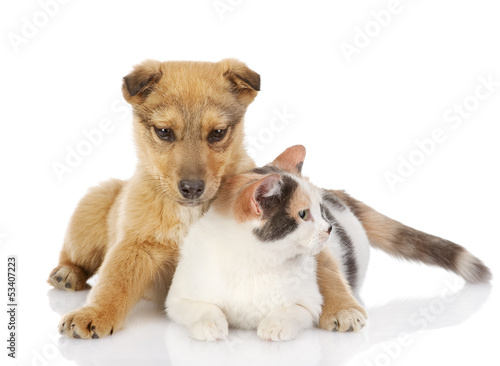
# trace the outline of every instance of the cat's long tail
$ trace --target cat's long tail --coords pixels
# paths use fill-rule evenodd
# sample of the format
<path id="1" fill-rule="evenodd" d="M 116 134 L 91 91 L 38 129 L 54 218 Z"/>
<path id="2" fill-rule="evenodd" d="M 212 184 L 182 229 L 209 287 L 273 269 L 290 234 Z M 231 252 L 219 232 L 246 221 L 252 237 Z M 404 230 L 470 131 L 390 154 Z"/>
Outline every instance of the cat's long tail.
<path id="1" fill-rule="evenodd" d="M 492 277 L 490 270 L 476 257 L 461 246 L 452 242 L 414 229 L 379 213 L 370 207 L 341 191 L 331 191 L 336 195 L 348 206 L 361 222 L 373 247 L 378 248 L 394 256 L 409 260 L 422 262 L 431 265 L 439 266 L 456 273 L 464 278 L 467 282 L 472 283 L 488 282 Z"/>

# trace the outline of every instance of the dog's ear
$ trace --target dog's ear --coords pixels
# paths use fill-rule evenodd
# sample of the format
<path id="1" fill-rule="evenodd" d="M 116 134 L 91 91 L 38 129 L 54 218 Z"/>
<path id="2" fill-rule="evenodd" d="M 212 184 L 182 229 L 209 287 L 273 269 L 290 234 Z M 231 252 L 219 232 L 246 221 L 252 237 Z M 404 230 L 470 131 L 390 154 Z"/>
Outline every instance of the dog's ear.
<path id="1" fill-rule="evenodd" d="M 284 171 L 289 172 L 296 174 L 301 174 L 302 168 L 306 153 L 306 148 L 302 145 L 296 145 L 288 148 L 275 159 L 271 164 Z"/>
<path id="2" fill-rule="evenodd" d="M 250 104 L 256 96 L 258 91 L 260 91 L 260 75 L 246 66 L 243 62 L 235 59 L 225 59 L 220 62 L 223 66 L 223 76 L 231 82 L 232 89 L 242 103 L 246 105 Z"/>
<path id="3" fill-rule="evenodd" d="M 126 101 L 133 105 L 136 105 L 142 103 L 154 86 L 160 79 L 162 75 L 161 68 L 161 62 L 154 60 L 146 60 L 135 66 L 129 74 L 123 78 L 122 92 Z"/>

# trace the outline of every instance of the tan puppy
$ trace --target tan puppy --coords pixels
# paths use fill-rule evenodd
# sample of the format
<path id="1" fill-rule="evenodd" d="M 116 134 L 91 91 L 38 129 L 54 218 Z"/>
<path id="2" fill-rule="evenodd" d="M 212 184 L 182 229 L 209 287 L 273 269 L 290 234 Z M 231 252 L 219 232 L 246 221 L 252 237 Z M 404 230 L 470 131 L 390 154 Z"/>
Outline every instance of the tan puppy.
<path id="1" fill-rule="evenodd" d="M 49 282 L 57 288 L 73 291 L 85 289 L 87 280 L 99 270 L 99 280 L 90 293 L 85 306 L 64 316 L 59 325 L 60 332 L 74 338 L 99 338 L 111 334 L 118 329 L 134 304 L 144 296 L 164 302 L 177 262 L 179 244 L 192 223 L 200 217 L 216 194 L 222 181 L 229 176 L 255 168 L 243 146 L 243 119 L 245 111 L 260 89 L 260 76 L 238 60 L 227 59 L 216 63 L 200 62 L 161 62 L 149 60 L 137 66 L 124 79 L 122 90 L 125 98 L 133 107 L 134 115 L 133 125 L 139 161 L 134 175 L 129 181 L 111 180 L 91 189 L 78 205 L 69 225 L 58 265 L 50 274 Z M 361 221 L 372 244 L 400 257 L 436 264 L 460 273 L 471 282 L 489 279 L 487 268 L 472 260 L 462 248 L 444 240 L 416 231 L 386 217 L 339 191 L 334 191 Z M 360 329 L 360 313 L 366 317 L 366 313 L 352 295 L 348 284 L 340 274 L 337 261 L 325 250 L 318 256 L 318 281 L 324 302 L 320 323 L 322 329 L 344 331 Z"/>
<path id="2" fill-rule="evenodd" d="M 161 62 L 149 60 L 139 65 L 123 80 L 123 95 L 134 108 L 134 131 L 139 161 L 136 172 L 129 181 L 111 180 L 91 189 L 79 204 L 71 220 L 60 257 L 59 266 L 52 271 L 49 281 L 56 287 L 68 290 L 80 290 L 85 288 L 87 279 L 100 270 L 98 283 L 91 291 L 86 306 L 62 318 L 60 332 L 76 338 L 96 338 L 112 334 L 120 325 L 131 308 L 150 286 L 156 286 L 150 295 L 164 299 L 177 261 L 178 244 L 190 226 L 202 213 L 216 193 L 225 174 L 245 171 L 254 167 L 253 162 L 247 155 L 243 147 L 243 115 L 260 88 L 260 77 L 241 62 L 227 59 L 217 63 L 186 62 Z"/>

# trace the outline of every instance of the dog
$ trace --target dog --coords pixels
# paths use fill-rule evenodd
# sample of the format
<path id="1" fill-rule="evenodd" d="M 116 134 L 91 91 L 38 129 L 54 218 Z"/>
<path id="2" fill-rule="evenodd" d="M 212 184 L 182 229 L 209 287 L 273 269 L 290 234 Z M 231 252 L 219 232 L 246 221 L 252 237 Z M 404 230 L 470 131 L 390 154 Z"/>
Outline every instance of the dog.
<path id="1" fill-rule="evenodd" d="M 50 273 L 48 282 L 58 289 L 73 291 L 85 290 L 87 280 L 99 270 L 99 277 L 84 306 L 63 316 L 59 325 L 60 333 L 73 338 L 101 338 L 117 332 L 133 305 L 142 297 L 164 302 L 177 262 L 180 243 L 191 225 L 206 211 L 222 183 L 228 177 L 256 168 L 245 150 L 243 124 L 245 112 L 260 90 L 260 75 L 238 60 L 225 59 L 219 62 L 163 62 L 147 60 L 136 66 L 123 80 L 122 90 L 124 99 L 133 106 L 133 126 L 138 162 L 134 175 L 127 181 L 113 179 L 91 188 L 79 203 L 70 221 L 57 267 Z M 459 273 L 465 271 L 459 262 L 464 259 L 460 254 L 448 255 L 445 261 L 440 259 L 439 246 L 450 242 L 412 229 L 382 215 L 340 191 L 336 192 L 364 225 L 371 243 L 397 256 L 439 265 Z M 324 301 L 319 326 L 324 329 L 342 331 L 357 330 L 360 316 L 367 317 L 366 312 L 352 295 L 348 286 L 338 275 L 338 262 L 325 250 L 318 256 L 318 282 Z M 490 272 L 481 264 L 474 263 L 475 267 L 466 267 L 470 282 L 487 280 Z"/>

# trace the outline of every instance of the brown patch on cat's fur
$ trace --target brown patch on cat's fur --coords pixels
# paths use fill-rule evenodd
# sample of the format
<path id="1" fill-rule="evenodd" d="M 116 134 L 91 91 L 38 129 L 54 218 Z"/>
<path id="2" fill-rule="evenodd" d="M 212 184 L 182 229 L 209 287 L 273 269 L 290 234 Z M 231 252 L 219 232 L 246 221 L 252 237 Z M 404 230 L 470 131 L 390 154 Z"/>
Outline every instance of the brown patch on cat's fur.
<path id="1" fill-rule="evenodd" d="M 133 126 L 139 162 L 136 172 L 128 182 L 113 180 L 91 189 L 78 206 L 71 220 L 61 253 L 59 266 L 52 272 L 49 281 L 57 287 L 69 279 L 72 287 L 63 289 L 80 290 L 84 281 L 99 269 L 100 276 L 84 307 L 63 316 L 60 325 L 60 332 L 74 338 L 98 338 L 111 334 L 119 328 L 130 309 L 149 287 L 159 300 L 165 296 L 177 263 L 179 242 L 193 222 L 200 216 L 216 193 L 222 180 L 228 175 L 236 174 L 252 169 L 255 165 L 243 149 L 243 115 L 260 87 L 258 75 L 239 61 L 228 59 L 217 63 L 197 62 L 162 62 L 148 60 L 137 66 L 124 78 L 123 93 L 126 100 L 133 106 L 134 114 Z M 206 183 L 205 191 L 198 202 L 190 203 L 179 194 L 178 186 L 180 179 L 200 179 Z M 158 128 L 173 128 L 177 138 L 174 143 L 160 140 L 153 129 Z M 227 128 L 228 132 L 220 142 L 210 144 L 206 138 L 213 128 Z"/>
<path id="2" fill-rule="evenodd" d="M 366 322 L 367 314 L 365 310 L 354 297 L 348 284 L 341 273 L 337 259 L 335 259 L 328 248 L 324 248 L 317 257 L 317 275 L 318 283 L 323 299 L 323 307 L 319 322 L 319 327 L 326 330 L 344 332 L 361 330 Z"/>

